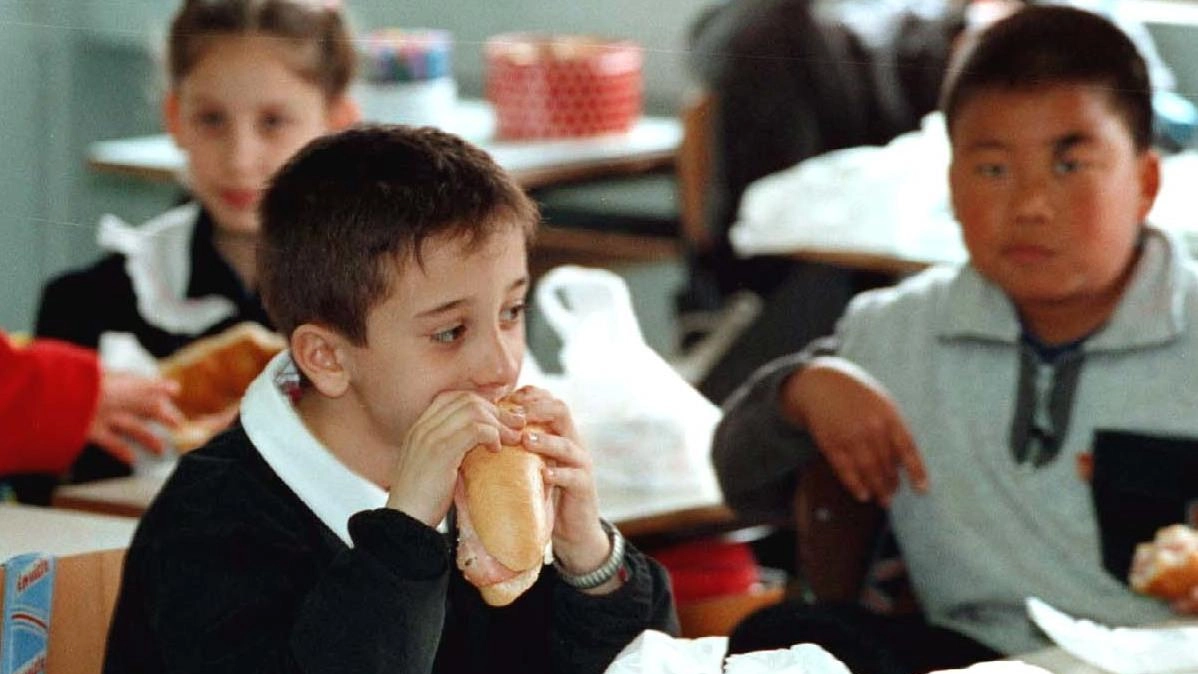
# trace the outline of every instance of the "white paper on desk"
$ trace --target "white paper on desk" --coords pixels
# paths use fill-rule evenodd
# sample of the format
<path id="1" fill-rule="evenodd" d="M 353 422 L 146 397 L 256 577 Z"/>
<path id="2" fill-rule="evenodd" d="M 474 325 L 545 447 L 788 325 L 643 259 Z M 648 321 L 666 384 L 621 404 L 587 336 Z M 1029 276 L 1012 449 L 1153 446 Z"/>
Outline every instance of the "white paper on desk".
<path id="1" fill-rule="evenodd" d="M 729 656 L 725 659 L 728 643 L 727 637 L 717 636 L 692 639 L 676 638 L 655 630 L 646 630 L 628 645 L 606 670 L 605 674 L 723 674 L 851 674 L 846 666 L 821 647 L 813 644 L 799 644 L 786 649 L 754 652 Z"/>
<path id="2" fill-rule="evenodd" d="M 1034 597 L 1029 597 L 1026 603 L 1030 617 L 1058 646 L 1083 661 L 1116 674 L 1177 674 L 1198 672 L 1198 627 L 1126 628 L 1111 628 L 1084 619 L 1075 619 Z"/>
<path id="3" fill-rule="evenodd" d="M 804 248 L 833 251 L 849 251 L 909 257 L 934 262 L 958 262 L 967 258 L 949 203 L 947 176 L 949 145 L 941 114 L 933 113 L 925 117 L 920 130 L 898 136 L 885 146 L 864 146 L 824 153 L 750 184 L 742 199 L 737 221 L 729 232 L 733 248 L 742 256 L 785 253 Z"/>
<path id="4" fill-rule="evenodd" d="M 720 674 L 728 641 L 727 637 L 706 637 L 694 639 L 676 638 L 656 630 L 646 630 L 625 647 L 606 670 L 604 674 Z"/>
<path id="5" fill-rule="evenodd" d="M 798 644 L 786 649 L 754 652 L 729 656 L 726 661 L 725 674 L 851 674 L 847 667 L 822 647 L 814 644 Z"/>

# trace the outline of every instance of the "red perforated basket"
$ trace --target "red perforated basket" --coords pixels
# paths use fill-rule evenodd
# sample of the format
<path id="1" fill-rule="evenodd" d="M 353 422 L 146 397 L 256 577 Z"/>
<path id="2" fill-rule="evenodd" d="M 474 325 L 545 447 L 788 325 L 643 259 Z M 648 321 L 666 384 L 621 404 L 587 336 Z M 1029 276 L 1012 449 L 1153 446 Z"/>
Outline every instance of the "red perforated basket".
<path id="1" fill-rule="evenodd" d="M 485 45 L 487 97 L 495 109 L 498 138 L 509 139 L 578 137 L 628 131 L 641 114 L 643 50 L 631 41 L 613 41 L 584 36 L 557 36 L 515 33 L 493 36 Z"/>

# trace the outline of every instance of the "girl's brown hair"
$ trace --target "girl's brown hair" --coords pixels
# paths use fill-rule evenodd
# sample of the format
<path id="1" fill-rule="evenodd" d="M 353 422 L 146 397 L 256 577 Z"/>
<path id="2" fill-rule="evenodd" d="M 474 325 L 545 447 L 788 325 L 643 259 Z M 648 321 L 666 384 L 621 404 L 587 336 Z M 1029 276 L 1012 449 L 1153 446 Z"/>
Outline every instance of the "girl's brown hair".
<path id="1" fill-rule="evenodd" d="M 167 64 L 171 85 L 176 86 L 189 74 L 216 39 L 232 36 L 263 36 L 280 39 L 294 55 L 294 62 L 297 74 L 320 88 L 330 101 L 344 94 L 353 75 L 356 57 L 349 31 L 338 2 L 310 0 L 186 0 L 172 21 L 168 41 Z"/>

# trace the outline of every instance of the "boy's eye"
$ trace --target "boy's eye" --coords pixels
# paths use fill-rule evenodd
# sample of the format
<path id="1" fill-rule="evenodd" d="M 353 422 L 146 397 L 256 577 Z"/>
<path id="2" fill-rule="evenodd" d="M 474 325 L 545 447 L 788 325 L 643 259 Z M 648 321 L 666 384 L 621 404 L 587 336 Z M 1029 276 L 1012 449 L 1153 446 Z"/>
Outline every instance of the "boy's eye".
<path id="1" fill-rule="evenodd" d="M 1069 158 L 1060 158 L 1054 161 L 1053 170 L 1058 174 L 1067 174 L 1076 172 L 1081 169 L 1083 165 L 1081 161 Z"/>
<path id="2" fill-rule="evenodd" d="M 451 344 L 459 340 L 465 332 L 465 325 L 458 325 L 448 329 L 435 332 L 430 335 L 430 339 L 434 342 L 442 344 Z"/>
<path id="3" fill-rule="evenodd" d="M 510 322 L 514 322 L 519 320 L 524 313 L 527 305 L 523 302 L 517 304 L 503 309 L 500 314 L 501 321 Z"/>
<path id="4" fill-rule="evenodd" d="M 1006 175 L 1006 168 L 1004 165 L 996 163 L 982 163 L 977 165 L 976 172 L 983 177 L 997 178 Z"/>
<path id="5" fill-rule="evenodd" d="M 195 120 L 198 126 L 207 129 L 215 129 L 220 127 L 224 122 L 224 114 L 214 111 L 206 111 L 196 115 Z"/>
<path id="6" fill-rule="evenodd" d="M 261 118 L 260 123 L 261 127 L 265 130 L 272 131 L 283 127 L 287 124 L 289 120 L 286 116 L 278 114 L 268 114 Z"/>

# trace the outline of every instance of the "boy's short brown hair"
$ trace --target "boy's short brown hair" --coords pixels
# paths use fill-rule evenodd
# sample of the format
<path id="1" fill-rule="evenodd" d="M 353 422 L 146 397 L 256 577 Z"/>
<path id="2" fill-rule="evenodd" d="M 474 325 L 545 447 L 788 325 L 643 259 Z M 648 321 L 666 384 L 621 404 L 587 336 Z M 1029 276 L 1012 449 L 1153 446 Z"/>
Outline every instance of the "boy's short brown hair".
<path id="1" fill-rule="evenodd" d="M 962 107 L 979 93 L 996 89 L 1026 89 L 1063 84 L 1086 84 L 1098 86 L 1109 92 L 1111 104 L 1124 121 L 1138 151 L 1149 149 L 1152 137 L 1152 96 L 1148 70 L 1143 58 L 1125 32 L 1103 17 L 1085 10 L 1064 6 L 1042 5 L 1021 9 L 985 30 L 949 75 L 942 93 L 941 107 L 951 137 L 954 122 Z"/>
<path id="2" fill-rule="evenodd" d="M 493 233 L 517 226 L 531 239 L 540 218 L 536 206 L 488 154 L 453 135 L 431 128 L 376 125 L 359 127 L 314 140 L 286 164 L 273 179 L 261 205 L 262 235 L 258 255 L 260 289 L 265 306 L 279 330 L 288 336 L 300 324 L 311 323 L 333 328 L 359 346 L 366 343 L 366 318 L 371 308 L 388 296 L 393 265 L 421 264 L 422 246 L 432 238 L 461 238 L 469 248 L 484 244 Z"/>

